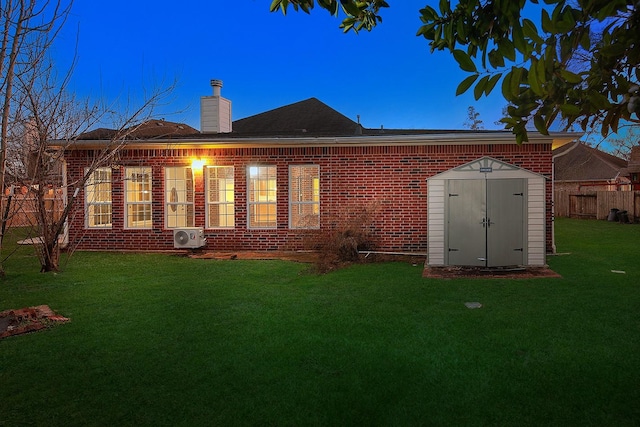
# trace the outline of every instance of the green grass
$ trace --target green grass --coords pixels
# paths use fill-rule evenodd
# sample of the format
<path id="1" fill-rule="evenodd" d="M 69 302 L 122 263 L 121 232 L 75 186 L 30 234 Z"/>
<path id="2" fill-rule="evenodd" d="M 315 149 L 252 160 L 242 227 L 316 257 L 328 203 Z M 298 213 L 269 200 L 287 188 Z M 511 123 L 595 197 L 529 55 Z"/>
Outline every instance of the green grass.
<path id="1" fill-rule="evenodd" d="M 549 258 L 550 266 L 564 277 L 525 280 L 423 279 L 420 268 L 402 263 L 359 265 L 321 276 L 308 273 L 305 265 L 283 261 L 201 260 L 155 254 L 76 253 L 60 274 L 41 274 L 29 248 L 20 248 L 5 264 L 8 276 L 0 283 L 0 310 L 46 304 L 73 321 L 49 330 L 0 340 L 0 425 L 94 426 L 163 425 L 518 425 L 638 425 L 640 421 L 640 226 L 593 221 L 559 220 L 556 227 L 559 252 L 568 254 Z M 482 309 L 469 310 L 463 305 L 470 300 L 483 303 Z"/>

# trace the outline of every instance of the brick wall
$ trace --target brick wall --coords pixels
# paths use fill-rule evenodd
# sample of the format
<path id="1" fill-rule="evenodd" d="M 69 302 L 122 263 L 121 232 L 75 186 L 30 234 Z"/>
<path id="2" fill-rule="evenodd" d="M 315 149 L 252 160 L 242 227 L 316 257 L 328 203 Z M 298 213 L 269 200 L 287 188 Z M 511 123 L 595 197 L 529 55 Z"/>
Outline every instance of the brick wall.
<path id="1" fill-rule="evenodd" d="M 289 230 L 288 173 L 290 164 L 314 164 L 320 166 L 320 197 L 321 227 L 325 228 L 343 212 L 374 203 L 378 208 L 373 227 L 378 251 L 427 252 L 427 178 L 486 155 L 540 174 L 550 178 L 552 165 L 550 144 L 531 144 L 435 145 L 265 148 L 123 150 L 120 154 L 118 165 L 113 170 L 112 185 L 113 226 L 109 229 L 89 229 L 84 226 L 84 193 L 80 191 L 71 219 L 70 238 L 79 248 L 100 249 L 173 250 L 173 231 L 164 228 L 163 166 L 189 166 L 193 158 L 200 158 L 208 165 L 232 165 L 235 169 L 235 229 L 205 229 L 208 250 L 286 250 L 301 249 L 306 230 Z M 246 167 L 254 164 L 277 166 L 277 228 L 270 230 L 247 230 Z M 125 166 L 151 166 L 153 173 L 153 230 L 129 230 L 124 228 L 124 185 L 122 181 Z M 195 172 L 195 226 L 205 228 L 205 188 L 202 170 Z M 67 153 L 69 183 L 78 180 L 92 153 L 79 150 Z M 547 249 L 551 249 L 551 181 L 547 180 Z"/>

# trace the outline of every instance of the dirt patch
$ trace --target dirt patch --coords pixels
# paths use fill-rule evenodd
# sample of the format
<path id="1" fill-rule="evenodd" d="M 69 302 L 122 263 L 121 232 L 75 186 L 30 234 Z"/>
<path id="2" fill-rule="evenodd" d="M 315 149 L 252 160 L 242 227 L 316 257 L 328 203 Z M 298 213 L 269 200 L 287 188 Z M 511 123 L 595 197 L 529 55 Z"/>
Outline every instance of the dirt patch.
<path id="1" fill-rule="evenodd" d="M 496 278 L 513 279 L 550 278 L 560 278 L 559 274 L 546 267 L 500 268 L 464 267 L 447 266 L 443 267 L 430 267 L 425 265 L 422 276 L 426 278 L 439 278 L 443 279 L 462 278 Z M 313 264 L 317 264 L 321 255 L 317 252 L 309 251 L 209 251 L 189 253 L 189 257 L 199 259 L 232 260 L 238 259 L 251 260 L 282 260 Z M 416 266 L 423 266 L 424 262 L 424 255 L 396 254 L 380 254 L 371 252 L 360 254 L 360 262 L 406 262 Z"/>
<path id="2" fill-rule="evenodd" d="M 442 267 L 433 267 L 425 266 L 423 273 L 423 277 L 428 278 L 441 278 L 445 279 L 462 278 L 493 278 L 516 279 L 547 278 L 558 278 L 562 276 L 546 267 L 507 268 L 492 268 L 470 267 L 456 267 L 452 266 Z"/>
<path id="3" fill-rule="evenodd" d="M 271 260 L 275 259 L 305 263 L 317 263 L 321 261 L 322 253 L 311 251 L 208 251 L 206 252 L 196 252 L 188 254 L 189 258 L 202 259 L 231 260 L 239 259 L 258 260 Z M 425 255 L 397 254 L 381 254 L 368 252 L 364 252 L 359 255 L 359 262 L 365 263 L 376 262 L 405 262 L 422 266 L 424 262 Z M 348 266 L 354 262 L 343 263 Z"/>
<path id="4" fill-rule="evenodd" d="M 283 260 L 307 263 L 314 263 L 318 261 L 318 254 L 314 252 L 302 251 L 218 251 L 208 251 L 206 252 L 188 254 L 189 258 L 202 259 L 229 260 L 241 259 L 248 260 Z"/>
<path id="5" fill-rule="evenodd" d="M 68 322 L 70 319 L 56 314 L 48 305 L 41 305 L 39 306 L 8 310 L 0 312 L 0 339 L 12 336 L 36 331 L 44 329 L 61 322 Z"/>

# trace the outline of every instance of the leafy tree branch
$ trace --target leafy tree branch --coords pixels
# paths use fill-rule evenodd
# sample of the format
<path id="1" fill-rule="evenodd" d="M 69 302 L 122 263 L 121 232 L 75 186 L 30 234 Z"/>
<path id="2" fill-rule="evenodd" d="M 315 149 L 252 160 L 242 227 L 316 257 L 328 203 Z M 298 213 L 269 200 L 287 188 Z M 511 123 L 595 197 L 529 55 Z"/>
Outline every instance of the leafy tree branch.
<path id="1" fill-rule="evenodd" d="M 462 70 L 470 74 L 459 83 L 456 91 L 458 95 L 472 89 L 476 100 L 488 95 L 498 87 L 509 105 L 502 123 L 514 133 L 518 144 L 527 141 L 527 124 L 531 122 L 540 133 L 547 134 L 553 123 L 562 123 L 567 129 L 577 124 L 584 130 L 599 126 L 603 136 L 618 131 L 620 124 L 640 125 L 640 2 L 633 0 L 534 0 L 439 0 L 437 8 L 427 5 L 419 11 L 423 24 L 417 31 L 417 35 L 426 38 L 432 51 L 449 51 Z M 380 12 L 388 3 L 375 0 L 318 0 L 317 5 L 335 15 L 342 11 L 346 16 L 340 25 L 343 30 L 371 30 L 381 21 Z M 288 7 L 309 13 L 317 3 L 313 0 L 273 0 L 270 10 L 286 12 Z"/>

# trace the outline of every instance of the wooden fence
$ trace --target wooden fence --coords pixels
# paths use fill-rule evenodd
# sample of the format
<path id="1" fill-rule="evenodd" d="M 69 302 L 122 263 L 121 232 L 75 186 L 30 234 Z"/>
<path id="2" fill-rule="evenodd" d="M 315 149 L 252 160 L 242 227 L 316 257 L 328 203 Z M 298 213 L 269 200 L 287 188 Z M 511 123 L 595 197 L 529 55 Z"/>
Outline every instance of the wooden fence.
<path id="1" fill-rule="evenodd" d="M 630 221 L 637 222 L 640 218 L 640 191 L 601 191 L 585 193 L 563 190 L 556 190 L 554 193 L 554 208 L 556 217 L 590 218 L 607 220 L 611 209 L 615 209 L 622 211 L 626 211 Z"/>
<path id="2" fill-rule="evenodd" d="M 2 202 L 0 206 L 4 215 L 7 208 L 7 203 L 10 202 L 8 213 L 7 227 L 18 227 L 33 226 L 37 224 L 37 211 L 36 200 L 31 194 L 17 194 L 11 197 L 6 196 L 2 198 Z M 45 208 L 50 212 L 54 212 L 54 218 L 58 219 L 64 208 L 64 202 L 61 194 L 50 194 L 45 200 Z"/>

